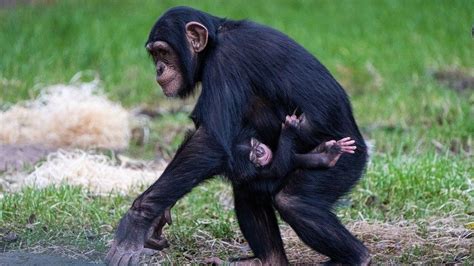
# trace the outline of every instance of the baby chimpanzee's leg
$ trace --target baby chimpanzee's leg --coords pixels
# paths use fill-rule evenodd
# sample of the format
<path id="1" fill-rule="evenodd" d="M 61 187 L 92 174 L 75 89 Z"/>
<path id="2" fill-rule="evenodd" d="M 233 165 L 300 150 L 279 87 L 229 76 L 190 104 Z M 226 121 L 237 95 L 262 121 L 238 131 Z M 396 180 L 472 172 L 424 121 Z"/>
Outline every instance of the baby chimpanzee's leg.
<path id="1" fill-rule="evenodd" d="M 336 164 L 340 157 L 344 153 L 349 153 L 353 154 L 356 148 L 355 144 L 354 146 L 355 141 L 350 138 L 349 136 L 338 141 L 333 140 L 323 143 L 317 147 L 311 152 L 306 154 L 295 154 L 295 160 L 298 168 L 313 168 L 332 167 Z"/>

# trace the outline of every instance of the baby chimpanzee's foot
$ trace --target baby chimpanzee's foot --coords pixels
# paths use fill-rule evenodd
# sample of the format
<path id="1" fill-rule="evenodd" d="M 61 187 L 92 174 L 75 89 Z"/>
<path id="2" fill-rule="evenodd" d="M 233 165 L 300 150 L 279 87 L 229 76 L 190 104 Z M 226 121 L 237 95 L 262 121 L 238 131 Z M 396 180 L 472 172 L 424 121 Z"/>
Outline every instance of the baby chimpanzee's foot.
<path id="1" fill-rule="evenodd" d="M 317 147 L 315 149 L 313 152 L 321 154 L 325 166 L 330 167 L 334 167 L 340 157 L 344 153 L 349 153 L 353 154 L 356 150 L 355 141 L 350 138 L 349 136 L 338 141 L 332 140 L 323 143 Z"/>

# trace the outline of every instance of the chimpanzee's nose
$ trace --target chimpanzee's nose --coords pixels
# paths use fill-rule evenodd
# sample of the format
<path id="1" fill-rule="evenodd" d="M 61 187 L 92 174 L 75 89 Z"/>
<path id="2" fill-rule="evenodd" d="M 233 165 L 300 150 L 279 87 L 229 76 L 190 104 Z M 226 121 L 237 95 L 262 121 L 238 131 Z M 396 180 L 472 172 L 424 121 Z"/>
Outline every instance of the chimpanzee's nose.
<path id="1" fill-rule="evenodd" d="M 157 66 L 157 70 L 156 70 L 157 72 L 157 76 L 161 76 L 163 73 L 165 69 L 165 67 L 163 63 L 159 63 Z"/>

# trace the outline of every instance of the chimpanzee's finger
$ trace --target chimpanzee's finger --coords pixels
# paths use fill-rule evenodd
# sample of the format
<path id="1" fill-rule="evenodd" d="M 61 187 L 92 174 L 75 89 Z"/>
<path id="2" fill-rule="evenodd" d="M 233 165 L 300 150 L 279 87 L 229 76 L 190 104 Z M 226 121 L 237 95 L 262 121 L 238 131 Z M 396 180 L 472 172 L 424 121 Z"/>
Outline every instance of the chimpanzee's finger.
<path id="1" fill-rule="evenodd" d="M 357 149 L 356 146 L 343 146 L 342 145 L 341 150 L 345 152 L 349 152 L 353 151 L 352 152 L 356 150 Z"/>
<path id="2" fill-rule="evenodd" d="M 347 141 L 343 142 L 339 141 L 337 143 L 342 146 L 346 146 L 354 144 L 356 142 Z"/>
<path id="3" fill-rule="evenodd" d="M 342 148 L 341 151 L 343 152 L 350 153 L 354 153 L 356 149 L 350 149 Z"/>
<path id="4" fill-rule="evenodd" d="M 347 141 L 351 139 L 350 137 L 347 137 L 343 138 L 337 141 L 339 142 L 343 142 Z"/>
<path id="5" fill-rule="evenodd" d="M 339 145 L 344 146 L 349 146 L 355 144 L 355 141 L 353 140 L 349 140 L 351 141 L 339 142 L 338 143 Z"/>
<path id="6" fill-rule="evenodd" d="M 118 264 L 120 266 L 128 266 L 129 264 L 129 262 L 133 254 L 134 253 L 126 253 L 128 254 L 124 254 L 121 258 Z"/>
<path id="7" fill-rule="evenodd" d="M 130 265 L 139 265 L 139 258 L 140 258 L 139 254 L 133 254 L 132 259 L 131 257 Z"/>
<path id="8" fill-rule="evenodd" d="M 349 146 L 344 145 L 340 145 L 341 149 L 343 149 L 354 150 L 358 148 L 354 145 L 347 145 Z"/>
<path id="9" fill-rule="evenodd" d="M 171 218 L 170 208 L 166 208 L 168 209 L 165 209 L 164 216 L 166 220 L 166 221 L 170 226 L 172 223 L 172 216 Z"/>
<path id="10" fill-rule="evenodd" d="M 336 142 L 340 144 L 342 143 L 346 143 L 345 142 L 351 141 L 351 138 L 344 138 L 339 140 Z"/>
<path id="11" fill-rule="evenodd" d="M 104 260 L 107 265 L 110 264 L 111 261 L 116 251 L 116 245 L 114 240 L 113 243 L 106 256 Z"/>
<path id="12" fill-rule="evenodd" d="M 124 253 L 119 250 L 117 248 L 113 256 L 109 262 L 108 265 L 114 265 L 112 266 L 119 265 L 119 263 L 123 255 L 123 254 Z"/>
<path id="13" fill-rule="evenodd" d="M 165 248 L 169 247 L 169 245 L 166 239 L 164 238 L 157 239 L 151 238 L 147 240 L 144 246 L 146 248 L 154 249 L 157 250 L 161 250 Z"/>
<path id="14" fill-rule="evenodd" d="M 154 255 L 154 254 L 158 253 L 158 251 L 154 249 L 149 248 L 145 248 L 142 250 L 142 254 L 144 254 L 150 256 Z"/>

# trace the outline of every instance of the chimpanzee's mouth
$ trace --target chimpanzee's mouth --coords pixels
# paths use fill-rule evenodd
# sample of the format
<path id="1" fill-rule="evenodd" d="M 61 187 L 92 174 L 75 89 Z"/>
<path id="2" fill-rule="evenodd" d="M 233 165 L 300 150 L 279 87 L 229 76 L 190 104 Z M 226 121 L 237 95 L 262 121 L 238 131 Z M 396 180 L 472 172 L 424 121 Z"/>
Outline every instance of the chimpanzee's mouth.
<path id="1" fill-rule="evenodd" d="M 162 79 L 158 78 L 156 80 L 158 84 L 162 87 L 164 87 L 170 83 L 173 79 L 174 78 L 163 78 L 165 79 L 161 78 Z"/>
<path id="2" fill-rule="evenodd" d="M 263 158 L 261 158 L 261 162 L 259 163 L 263 166 L 266 166 L 267 165 L 271 162 L 272 158 L 272 152 L 269 148 L 265 147 L 264 146 L 265 152 L 265 154 Z"/>

